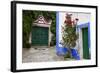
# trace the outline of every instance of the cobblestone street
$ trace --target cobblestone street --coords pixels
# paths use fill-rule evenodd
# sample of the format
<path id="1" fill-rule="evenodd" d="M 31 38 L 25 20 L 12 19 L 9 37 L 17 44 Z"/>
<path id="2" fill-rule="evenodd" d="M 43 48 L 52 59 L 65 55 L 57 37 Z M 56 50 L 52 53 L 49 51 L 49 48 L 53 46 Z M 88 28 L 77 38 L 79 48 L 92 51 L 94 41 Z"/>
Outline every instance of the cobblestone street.
<path id="1" fill-rule="evenodd" d="M 33 49 L 35 48 L 26 49 L 24 48 L 22 56 L 22 61 L 23 63 L 32 62 L 43 62 L 56 61 L 64 61 L 64 58 L 62 56 L 58 56 L 57 57 L 55 48 L 41 48 Z"/>

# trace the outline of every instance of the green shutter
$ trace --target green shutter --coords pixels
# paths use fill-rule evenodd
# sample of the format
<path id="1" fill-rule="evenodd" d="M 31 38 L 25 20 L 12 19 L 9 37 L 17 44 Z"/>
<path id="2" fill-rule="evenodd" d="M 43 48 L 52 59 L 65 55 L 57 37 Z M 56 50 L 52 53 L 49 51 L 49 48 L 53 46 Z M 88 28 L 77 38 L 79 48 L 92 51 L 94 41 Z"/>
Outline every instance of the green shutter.
<path id="1" fill-rule="evenodd" d="M 83 28 L 82 31 L 83 43 L 83 58 L 85 59 L 89 59 L 90 58 L 89 54 L 88 41 L 88 28 Z"/>
<path id="2" fill-rule="evenodd" d="M 48 34 L 48 28 L 40 27 L 33 27 L 32 30 L 32 45 L 35 46 L 47 46 L 48 44 L 48 37 L 49 39 Z"/>

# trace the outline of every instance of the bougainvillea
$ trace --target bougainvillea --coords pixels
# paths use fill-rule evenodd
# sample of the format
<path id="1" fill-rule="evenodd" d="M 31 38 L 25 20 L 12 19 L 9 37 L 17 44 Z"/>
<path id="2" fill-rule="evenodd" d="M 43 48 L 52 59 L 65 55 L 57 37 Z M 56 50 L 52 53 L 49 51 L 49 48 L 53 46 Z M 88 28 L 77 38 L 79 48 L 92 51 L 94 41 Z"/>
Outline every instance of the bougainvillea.
<path id="1" fill-rule="evenodd" d="M 79 19 L 77 18 L 76 18 L 72 20 L 72 14 L 68 14 L 68 12 L 65 17 L 64 25 L 62 27 L 62 37 L 63 41 L 62 39 L 63 43 L 62 41 L 63 48 L 64 47 L 68 49 L 68 52 L 70 55 L 71 58 L 71 49 L 75 47 L 76 46 L 76 42 L 78 38 L 78 35 L 76 33 L 76 26 Z"/>

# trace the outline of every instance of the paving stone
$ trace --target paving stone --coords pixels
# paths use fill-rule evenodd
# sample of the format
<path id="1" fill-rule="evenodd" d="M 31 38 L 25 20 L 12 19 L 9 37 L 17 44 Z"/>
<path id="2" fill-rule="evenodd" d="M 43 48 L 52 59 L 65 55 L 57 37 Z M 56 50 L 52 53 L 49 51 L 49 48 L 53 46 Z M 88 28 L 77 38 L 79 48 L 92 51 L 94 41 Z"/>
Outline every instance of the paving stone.
<path id="1" fill-rule="evenodd" d="M 23 63 L 32 62 L 43 62 L 56 61 L 64 61 L 64 57 L 60 56 L 57 56 L 56 53 L 55 47 L 53 48 L 42 48 L 36 49 L 32 48 L 25 50 L 27 49 L 23 49 L 22 57 L 22 61 Z"/>

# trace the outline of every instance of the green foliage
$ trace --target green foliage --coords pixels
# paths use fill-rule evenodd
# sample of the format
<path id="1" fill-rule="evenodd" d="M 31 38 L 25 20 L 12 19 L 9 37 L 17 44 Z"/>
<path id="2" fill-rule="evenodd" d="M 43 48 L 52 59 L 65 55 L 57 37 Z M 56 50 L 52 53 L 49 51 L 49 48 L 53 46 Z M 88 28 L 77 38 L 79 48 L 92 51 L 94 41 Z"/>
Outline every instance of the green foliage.
<path id="1" fill-rule="evenodd" d="M 69 58 L 70 58 L 70 53 L 66 53 L 68 54 L 64 55 L 64 59 Z"/>
<path id="2" fill-rule="evenodd" d="M 56 46 L 56 12 L 53 12 L 51 15 L 52 19 L 52 23 L 50 29 L 53 35 L 51 39 L 50 45 L 51 43 L 53 47 L 55 44 Z"/>
<path id="3" fill-rule="evenodd" d="M 27 46 L 27 45 L 29 38 L 30 33 L 32 24 L 32 17 L 31 12 L 27 11 L 23 11 L 23 47 L 26 48 Z"/>
<path id="4" fill-rule="evenodd" d="M 46 11 L 35 11 L 27 10 L 23 10 L 23 47 L 26 48 L 27 46 L 27 44 L 29 40 L 29 36 L 32 29 L 32 21 L 33 23 L 35 19 L 36 20 L 39 15 L 43 15 L 45 19 L 46 17 L 47 20 L 52 19 L 51 30 L 52 34 L 53 32 L 54 38 L 52 38 L 53 41 L 56 41 L 56 39 L 55 40 L 53 39 L 56 38 L 56 17 L 56 12 Z M 54 42 L 54 44 L 55 44 L 55 43 Z"/>
<path id="5" fill-rule="evenodd" d="M 72 17 L 72 14 L 66 14 L 66 18 L 64 23 L 65 23 L 63 28 L 62 26 L 63 30 L 63 37 L 62 35 L 63 42 L 63 46 L 67 48 L 68 50 L 68 54 L 65 55 L 65 58 L 70 56 L 70 58 L 72 58 L 71 49 L 75 47 L 76 46 L 76 42 L 78 38 L 78 35 L 76 33 L 76 27 L 78 19 L 76 21 L 72 21 L 71 17 L 72 19 L 71 15 Z M 75 24 L 75 22 L 76 22 L 76 23 Z M 73 24 L 73 25 L 72 26 L 72 24 Z"/>
<path id="6" fill-rule="evenodd" d="M 56 38 L 54 34 L 51 39 L 50 46 L 54 46 L 56 43 Z"/>
<path id="7" fill-rule="evenodd" d="M 26 48 L 31 48 L 31 44 L 29 43 L 25 43 L 24 46 Z"/>
<path id="8" fill-rule="evenodd" d="M 76 41 L 78 38 L 77 34 L 76 33 L 76 27 L 67 26 L 67 24 L 64 30 L 63 39 L 63 40 L 65 44 L 68 48 L 72 48 L 76 46 Z"/>

